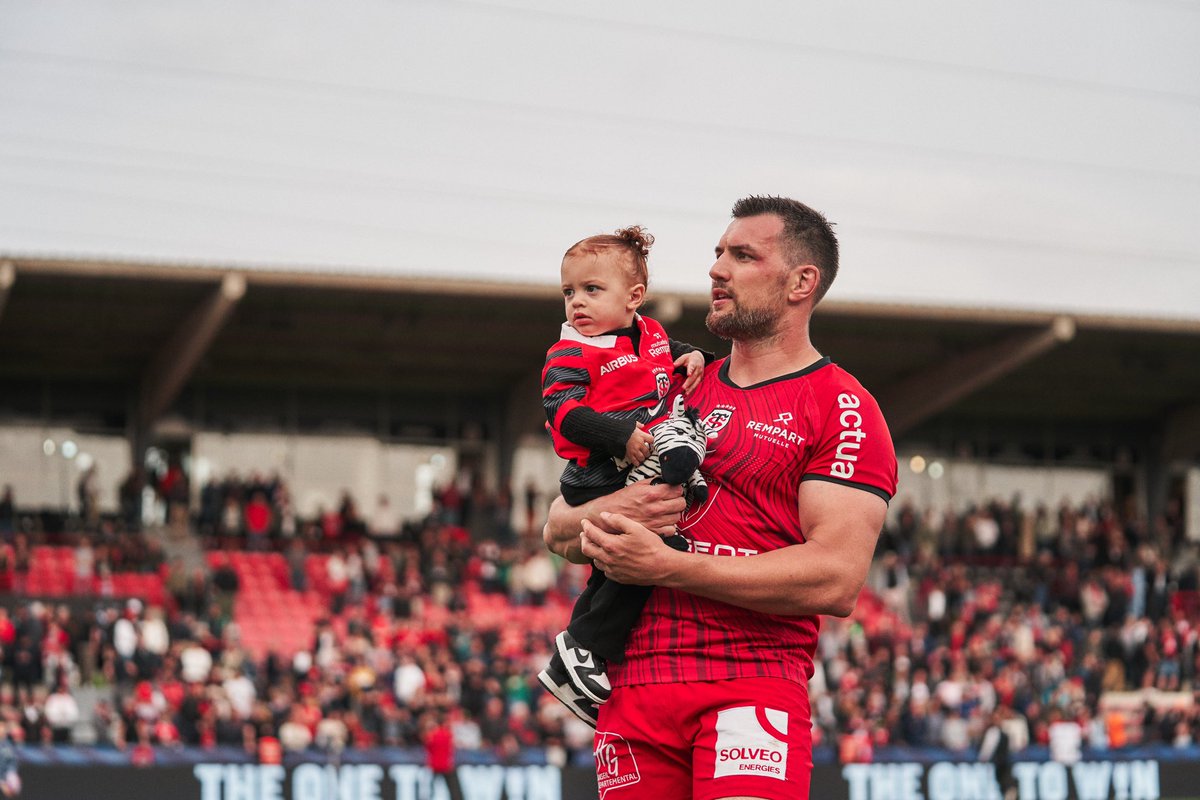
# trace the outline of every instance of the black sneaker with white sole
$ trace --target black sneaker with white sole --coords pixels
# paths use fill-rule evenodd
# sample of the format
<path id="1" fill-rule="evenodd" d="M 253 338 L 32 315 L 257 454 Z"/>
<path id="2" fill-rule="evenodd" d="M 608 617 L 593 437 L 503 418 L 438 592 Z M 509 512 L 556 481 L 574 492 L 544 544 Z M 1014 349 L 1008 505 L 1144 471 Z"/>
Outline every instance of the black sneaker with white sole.
<path id="1" fill-rule="evenodd" d="M 612 688 L 606 673 L 606 665 L 604 660 L 580 645 L 568 631 L 562 631 L 556 638 L 556 649 L 574 686 L 588 698 L 597 704 L 605 704 L 611 695 Z"/>
<path id="2" fill-rule="evenodd" d="M 578 691 L 571 681 L 557 653 L 552 659 L 549 666 L 538 674 L 538 680 L 551 694 L 568 708 L 581 720 L 594 730 L 598 723 L 598 706 Z"/>

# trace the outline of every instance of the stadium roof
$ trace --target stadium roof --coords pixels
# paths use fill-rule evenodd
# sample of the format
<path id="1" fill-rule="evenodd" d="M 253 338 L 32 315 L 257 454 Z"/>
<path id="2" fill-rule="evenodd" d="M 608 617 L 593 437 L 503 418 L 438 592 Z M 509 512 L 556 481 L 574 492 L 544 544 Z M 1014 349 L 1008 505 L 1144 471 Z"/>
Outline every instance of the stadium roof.
<path id="1" fill-rule="evenodd" d="M 545 350 L 557 334 L 561 313 L 556 290 L 534 285 L 194 269 L 183 270 L 136 264 L 56 261 L 16 261 L 0 267 L 0 286 L 9 275 L 9 289 L 0 293 L 0 414 L 10 419 L 55 419 L 120 430 L 140 421 L 150 426 L 169 412 L 197 427 L 311 427 L 342 419 L 392 437 L 423 430 L 453 439 L 455 419 L 477 418 L 513 437 L 538 429 L 537 378 Z M 955 447 L 1003 442 L 1065 452 L 1094 447 L 1098 458 L 1110 458 L 1116 449 L 1166 442 L 1169 455 L 1188 459 L 1200 456 L 1200 322 L 838 302 L 829 300 L 818 311 L 813 330 L 817 347 L 854 372 L 880 399 L 899 440 Z M 727 348 L 703 329 L 706 297 L 667 295 L 652 312 L 670 318 L 672 335 L 724 353 Z"/>

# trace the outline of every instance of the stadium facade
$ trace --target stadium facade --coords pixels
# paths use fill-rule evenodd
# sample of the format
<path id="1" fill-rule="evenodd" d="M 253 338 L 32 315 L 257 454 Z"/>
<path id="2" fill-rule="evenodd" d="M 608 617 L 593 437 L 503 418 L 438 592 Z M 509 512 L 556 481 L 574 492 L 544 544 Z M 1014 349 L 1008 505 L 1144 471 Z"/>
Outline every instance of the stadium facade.
<path id="1" fill-rule="evenodd" d="M 537 397 L 539 365 L 560 324 L 556 290 L 545 285 L 213 268 L 127 262 L 9 258 L 0 264 L 0 427 L 8 443 L 0 457 L 0 472 L 21 478 L 17 496 L 41 506 L 70 501 L 78 467 L 61 460 L 61 442 L 73 437 L 109 454 L 108 481 L 153 451 L 159 458 L 205 456 L 208 469 L 233 466 L 237 444 L 259 436 L 295 449 L 295 442 L 368 442 L 367 450 L 349 448 L 349 458 L 435 459 L 436 475 L 406 464 L 369 483 L 371 490 L 403 473 L 403 480 L 447 480 L 456 471 L 472 471 L 492 487 L 532 480 L 552 489 L 557 468 L 542 427 Z M 813 334 L 817 347 L 851 370 L 880 398 L 902 456 L 902 487 L 931 487 L 925 464 L 993 465 L 1102 472 L 1110 495 L 1152 517 L 1173 501 L 1195 509 L 1200 451 L 1200 321 L 1022 311 L 838 302 L 831 299 L 817 312 Z M 703 329 L 706 297 L 676 293 L 659 296 L 651 308 L 677 337 L 722 353 L 727 347 Z M 269 465 L 288 467 L 293 480 L 312 483 L 294 456 Z"/>

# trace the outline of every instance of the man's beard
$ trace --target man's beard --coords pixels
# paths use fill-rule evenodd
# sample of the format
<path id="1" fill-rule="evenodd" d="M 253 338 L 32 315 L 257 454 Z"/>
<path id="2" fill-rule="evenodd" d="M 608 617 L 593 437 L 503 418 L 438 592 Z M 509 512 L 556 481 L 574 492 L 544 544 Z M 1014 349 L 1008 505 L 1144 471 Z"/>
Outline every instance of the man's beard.
<path id="1" fill-rule="evenodd" d="M 781 315 L 782 307 L 740 308 L 735 298 L 733 311 L 719 316 L 713 309 L 706 316 L 706 326 L 714 335 L 727 340 L 761 340 L 775 336 Z"/>

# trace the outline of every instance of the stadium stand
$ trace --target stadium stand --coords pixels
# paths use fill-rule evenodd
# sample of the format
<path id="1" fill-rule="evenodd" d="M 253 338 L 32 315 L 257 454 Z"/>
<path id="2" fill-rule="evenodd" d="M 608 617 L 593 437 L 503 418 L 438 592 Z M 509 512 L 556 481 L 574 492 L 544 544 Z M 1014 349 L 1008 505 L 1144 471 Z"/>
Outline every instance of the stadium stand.
<path id="1" fill-rule="evenodd" d="M 591 736 L 532 680 L 585 577 L 583 569 L 554 561 L 529 537 L 463 522 L 486 520 L 454 496 L 423 520 L 406 523 L 395 537 L 371 537 L 346 503 L 340 520 L 300 520 L 294 536 L 285 536 L 277 506 L 262 541 L 249 540 L 243 523 L 207 540 L 200 571 L 165 557 L 152 532 L 125 531 L 112 521 L 75 533 L 72 545 L 34 529 L 6 537 L 0 579 L 15 592 L 0 612 L 0 721 L 16 741 L 89 743 L 116 748 L 235 745 L 252 752 L 277 739 L 287 752 L 381 745 L 416 746 L 441 717 L 449 720 L 457 748 L 498 752 L 513 747 L 556 748 L 575 758 L 589 757 Z M 1123 516 L 1112 503 L 1089 500 L 1049 509 L 991 500 L 956 513 L 906 504 L 893 512 L 857 610 L 849 620 L 825 620 L 811 692 L 818 758 L 869 762 L 881 748 L 925 747 L 960 756 L 975 752 L 990 720 L 1001 719 L 1016 750 L 1051 746 L 1056 726 L 1075 725 L 1084 744 L 1099 751 L 1159 743 L 1185 749 L 1199 742 L 1200 566 L 1176 513 L 1153 520 Z M 193 526 L 202 536 L 207 522 L 197 513 Z M 287 496 L 281 481 L 266 497 Z"/>
<path id="2" fill-rule="evenodd" d="M 21 264 L 22 276 L 5 318 L 7 355 L 0 372 L 15 388 L 1 403 L 11 419 L 38 419 L 48 401 L 56 419 L 121 436 L 136 427 L 129 451 L 161 446 L 167 469 L 155 476 L 136 469 L 117 485 L 117 516 L 20 507 L 18 498 L 0 497 L 0 592 L 9 617 L 0 620 L 0 725 L 24 743 L 75 742 L 141 764 L 166 751 L 229 753 L 260 761 L 275 747 L 292 759 L 337 759 L 344 749 L 419 748 L 429 731 L 450 729 L 456 750 L 506 763 L 522 750 L 536 763 L 571 764 L 590 776 L 592 733 L 532 681 L 587 574 L 548 557 L 536 533 L 537 513 L 513 530 L 512 493 L 482 491 L 512 471 L 515 446 L 542 423 L 528 411 L 552 306 L 537 292 L 505 303 L 504 339 L 460 337 L 492 303 L 447 287 L 413 293 L 405 282 L 365 290 L 328 279 L 287 287 L 256 283 L 188 377 L 139 379 L 178 397 L 144 418 L 129 416 L 127 363 L 169 358 L 151 344 L 172 339 L 172 326 L 202 300 L 210 275 L 149 270 L 95 277 L 68 266 Z M 1075 336 L 1063 338 L 1063 319 L 1045 314 L 830 306 L 822 324 L 828 346 L 898 413 L 895 440 L 976 463 L 1082 466 L 1107 477 L 1112 501 L 1083 498 L 1050 509 L 958 492 L 926 508 L 895 503 L 860 605 L 850 620 L 826 620 L 811 688 L 817 762 L 973 761 L 990 722 L 1002 723 L 1018 756 L 1043 761 L 1074 734 L 1086 752 L 1134 757 L 1147 745 L 1199 759 L 1196 547 L 1185 538 L 1179 503 L 1200 452 L 1200 418 L 1194 414 L 1200 346 L 1194 327 L 1078 317 Z M 180 465 L 189 436 L 237 436 L 262 429 L 282 444 L 348 433 L 399 448 L 410 441 L 447 447 L 478 481 L 447 486 L 426 518 L 379 525 L 361 510 L 380 487 L 338 495 L 327 485 L 319 514 L 305 508 L 272 463 L 192 484 Z M 53 318 L 65 285 L 90 287 L 106 301 L 71 313 L 128 316 L 132 333 L 110 332 L 87 366 L 47 347 L 53 338 L 40 320 Z M 687 305 L 672 332 L 710 347 L 699 305 Z M 138 531 L 140 499 L 151 491 L 168 507 L 164 527 Z M 438 349 L 415 349 L 397 316 L 415 321 Z M 75 384 L 19 367 L 53 362 L 63 375 L 94 376 Z M 247 366 L 244 342 L 275 340 L 271 353 Z M 361 339 L 396 358 L 345 359 Z M 329 314 L 337 322 L 315 327 L 307 320 Z"/>

